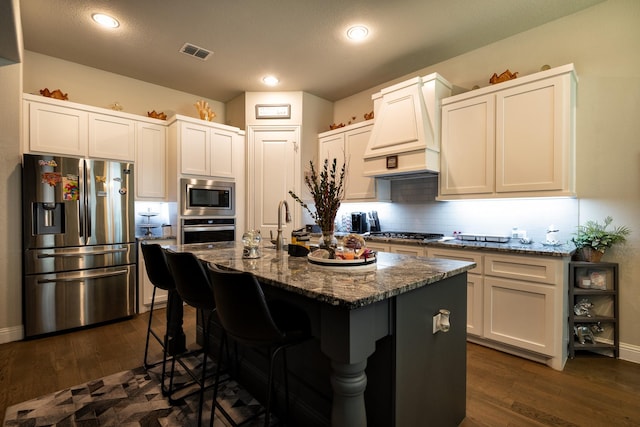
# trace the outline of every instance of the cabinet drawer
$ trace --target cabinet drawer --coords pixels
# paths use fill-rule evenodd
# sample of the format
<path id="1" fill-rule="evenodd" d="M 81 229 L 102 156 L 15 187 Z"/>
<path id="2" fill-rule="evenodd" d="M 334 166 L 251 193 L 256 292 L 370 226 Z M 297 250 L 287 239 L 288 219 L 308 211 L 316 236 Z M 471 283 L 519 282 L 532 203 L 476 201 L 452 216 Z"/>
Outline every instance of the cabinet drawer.
<path id="1" fill-rule="evenodd" d="M 390 245 L 390 251 L 393 253 L 408 255 L 415 256 L 425 256 L 425 248 L 419 246 L 405 245 Z"/>
<path id="2" fill-rule="evenodd" d="M 366 243 L 366 247 L 374 251 L 383 252 L 391 252 L 390 246 L 389 244 L 379 243 L 368 241 Z"/>
<path id="3" fill-rule="evenodd" d="M 549 284 L 553 285 L 563 282 L 563 274 L 562 261 L 547 257 L 536 257 L 506 256 L 486 255 L 484 261 L 484 269 L 485 275 Z"/>
<path id="4" fill-rule="evenodd" d="M 428 256 L 434 258 L 440 258 L 470 262 L 474 262 L 477 266 L 467 272 L 471 273 L 478 274 L 483 274 L 483 258 L 482 254 L 465 250 L 456 250 L 436 248 L 428 248 L 427 253 Z"/>

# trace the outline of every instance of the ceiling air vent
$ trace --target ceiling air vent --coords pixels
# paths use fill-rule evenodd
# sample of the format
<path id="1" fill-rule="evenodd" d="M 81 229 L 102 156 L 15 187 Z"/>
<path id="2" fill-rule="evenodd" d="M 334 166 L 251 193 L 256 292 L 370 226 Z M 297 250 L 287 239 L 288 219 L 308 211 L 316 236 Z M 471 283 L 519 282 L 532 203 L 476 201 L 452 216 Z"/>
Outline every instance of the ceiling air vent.
<path id="1" fill-rule="evenodd" d="M 180 52 L 197 58 L 202 60 L 206 60 L 212 52 L 203 48 L 194 45 L 189 43 L 186 43 L 181 47 Z"/>

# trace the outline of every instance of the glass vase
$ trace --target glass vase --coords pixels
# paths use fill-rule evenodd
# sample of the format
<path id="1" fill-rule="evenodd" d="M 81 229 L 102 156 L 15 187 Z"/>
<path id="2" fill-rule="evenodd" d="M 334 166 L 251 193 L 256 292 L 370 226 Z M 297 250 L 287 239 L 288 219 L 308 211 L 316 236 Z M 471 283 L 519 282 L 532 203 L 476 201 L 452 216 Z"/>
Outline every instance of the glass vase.
<path id="1" fill-rule="evenodd" d="M 326 248 L 333 247 L 337 246 L 337 240 L 334 235 L 334 230 L 326 230 L 328 231 L 323 230 L 322 232 L 322 236 L 320 242 L 320 247 L 324 247 Z"/>

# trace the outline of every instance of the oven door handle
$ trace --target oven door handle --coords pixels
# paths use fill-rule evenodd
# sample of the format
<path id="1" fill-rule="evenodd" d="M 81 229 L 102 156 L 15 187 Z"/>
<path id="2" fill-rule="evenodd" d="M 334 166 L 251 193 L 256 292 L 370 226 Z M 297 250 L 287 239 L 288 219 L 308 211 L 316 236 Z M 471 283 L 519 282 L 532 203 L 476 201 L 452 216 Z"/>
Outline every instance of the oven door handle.
<path id="1" fill-rule="evenodd" d="M 186 232 L 196 232 L 217 231 L 235 231 L 235 226 L 183 226 L 183 231 Z"/>

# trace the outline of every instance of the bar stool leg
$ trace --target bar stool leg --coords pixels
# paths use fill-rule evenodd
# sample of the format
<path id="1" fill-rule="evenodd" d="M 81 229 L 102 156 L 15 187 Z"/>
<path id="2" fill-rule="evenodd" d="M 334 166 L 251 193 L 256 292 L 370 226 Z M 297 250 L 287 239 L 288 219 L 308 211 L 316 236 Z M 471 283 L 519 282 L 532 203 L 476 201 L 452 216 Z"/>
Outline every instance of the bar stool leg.
<path id="1" fill-rule="evenodd" d="M 148 353 L 150 337 L 152 332 L 151 328 L 152 324 L 153 313 L 155 300 L 156 290 L 157 288 L 154 286 L 152 294 L 151 305 L 149 313 L 148 327 L 147 330 L 144 356 L 143 363 L 144 369 L 148 369 L 156 365 L 154 364 L 149 364 L 147 360 L 148 358 Z M 166 331 L 165 336 L 166 338 Z"/>
<path id="2" fill-rule="evenodd" d="M 218 351 L 218 360 L 216 369 L 213 398 L 212 401 L 212 406 L 210 423 L 210 427 L 213 427 L 214 423 L 215 415 L 215 410 L 217 403 L 217 398 L 219 385 L 221 366 L 221 360 L 223 356 L 225 347 L 228 346 L 226 332 L 222 331 L 220 342 L 220 347 Z"/>

